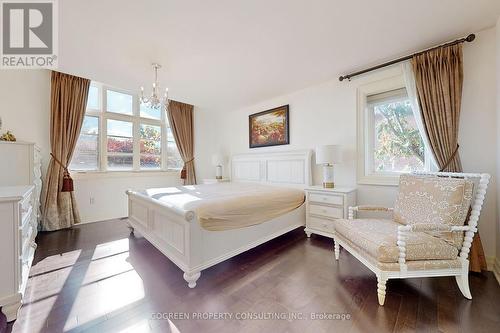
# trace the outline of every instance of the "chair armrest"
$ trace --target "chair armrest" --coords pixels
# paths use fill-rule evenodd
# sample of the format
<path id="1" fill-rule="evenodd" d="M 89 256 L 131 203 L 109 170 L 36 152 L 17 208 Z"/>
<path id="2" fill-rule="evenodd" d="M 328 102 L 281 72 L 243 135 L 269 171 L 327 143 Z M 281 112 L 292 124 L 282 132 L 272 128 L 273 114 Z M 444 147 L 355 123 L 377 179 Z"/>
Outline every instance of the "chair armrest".
<path id="1" fill-rule="evenodd" d="M 358 206 L 350 206 L 349 209 L 349 219 L 353 219 L 354 217 L 354 212 L 357 211 L 380 211 L 391 212 L 395 209 L 392 208 L 380 206 L 362 205 Z"/>
<path id="2" fill-rule="evenodd" d="M 471 226 L 453 226 L 445 224 L 423 223 L 414 223 L 416 224 L 411 224 L 404 226 L 398 226 L 398 234 L 401 230 L 403 232 L 407 231 L 408 232 L 423 232 L 427 231 L 446 232 L 459 232 L 471 230 Z"/>
<path id="3" fill-rule="evenodd" d="M 452 226 L 444 224 L 420 223 L 405 225 L 398 226 L 397 237 L 397 243 L 399 250 L 399 258 L 398 262 L 404 265 L 406 257 L 406 246 L 407 234 L 413 232 L 423 232 L 427 231 L 444 232 L 462 232 L 471 230 L 471 226 Z"/>

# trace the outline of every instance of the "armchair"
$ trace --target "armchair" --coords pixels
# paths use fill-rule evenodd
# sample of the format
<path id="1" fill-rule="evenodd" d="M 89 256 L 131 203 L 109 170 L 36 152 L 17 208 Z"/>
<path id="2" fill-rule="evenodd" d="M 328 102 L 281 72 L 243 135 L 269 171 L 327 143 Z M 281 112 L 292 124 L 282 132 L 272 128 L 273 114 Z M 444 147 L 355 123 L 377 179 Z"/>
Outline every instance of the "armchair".
<path id="1" fill-rule="evenodd" d="M 490 176 L 486 174 L 458 173 L 421 173 L 400 176 L 399 191 L 394 208 L 374 206 L 349 207 L 348 219 L 335 220 L 334 245 L 335 259 L 339 259 L 341 246 L 359 260 L 377 276 L 377 288 L 379 305 L 384 305 L 386 292 L 386 284 L 389 279 L 421 277 L 455 276 L 459 288 L 465 298 L 472 299 L 468 283 L 469 262 L 468 257 L 474 234 L 477 230 L 477 225 Z M 384 211 L 393 214 L 392 219 L 355 218 L 355 214 L 360 211 Z"/>

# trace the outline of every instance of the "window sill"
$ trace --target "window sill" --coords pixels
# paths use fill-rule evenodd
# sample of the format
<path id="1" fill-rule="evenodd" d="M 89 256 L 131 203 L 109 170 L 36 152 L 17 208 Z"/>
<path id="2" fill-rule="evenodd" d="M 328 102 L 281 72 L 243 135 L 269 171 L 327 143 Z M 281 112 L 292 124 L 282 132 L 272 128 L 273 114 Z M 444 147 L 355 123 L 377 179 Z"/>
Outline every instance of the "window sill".
<path id="1" fill-rule="evenodd" d="M 145 177 L 166 176 L 171 177 L 175 176 L 179 176 L 181 170 L 142 170 L 138 171 L 128 170 L 121 171 L 117 170 L 111 171 L 82 171 L 70 170 L 71 175 L 74 180 L 86 179 L 107 178 L 117 178 L 140 177 Z"/>
<path id="2" fill-rule="evenodd" d="M 365 175 L 358 177 L 358 179 L 357 183 L 361 185 L 368 185 L 391 186 L 398 186 L 399 184 L 399 178 L 402 173 L 401 174 L 387 175 L 381 175 L 375 174 Z"/>

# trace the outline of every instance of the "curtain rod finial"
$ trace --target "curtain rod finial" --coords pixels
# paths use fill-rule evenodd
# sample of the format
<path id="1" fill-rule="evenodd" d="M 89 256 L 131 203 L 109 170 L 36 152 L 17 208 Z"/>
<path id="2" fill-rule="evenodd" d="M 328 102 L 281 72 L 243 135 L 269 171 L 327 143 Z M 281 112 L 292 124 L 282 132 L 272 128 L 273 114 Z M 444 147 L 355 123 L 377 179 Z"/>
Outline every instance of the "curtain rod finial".
<path id="1" fill-rule="evenodd" d="M 466 41 L 469 42 L 470 42 L 474 41 L 476 36 L 474 35 L 476 34 L 470 34 L 466 37 Z"/>
<path id="2" fill-rule="evenodd" d="M 344 76 L 340 76 L 339 79 L 340 83 L 341 82 L 344 80 Z"/>

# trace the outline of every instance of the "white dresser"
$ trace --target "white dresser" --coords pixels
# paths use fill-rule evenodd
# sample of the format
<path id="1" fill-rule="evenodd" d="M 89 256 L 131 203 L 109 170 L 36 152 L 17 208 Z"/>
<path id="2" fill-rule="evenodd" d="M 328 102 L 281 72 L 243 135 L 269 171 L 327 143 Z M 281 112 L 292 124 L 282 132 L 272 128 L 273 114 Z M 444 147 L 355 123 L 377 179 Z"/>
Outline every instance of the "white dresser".
<path id="1" fill-rule="evenodd" d="M 35 185 L 34 194 L 34 210 L 36 218 L 34 222 L 36 226 L 40 217 L 40 197 L 42 188 L 41 171 L 41 158 L 40 149 L 34 143 L 22 142 L 10 142 L 0 141 L 0 186 Z"/>
<path id="2" fill-rule="evenodd" d="M 5 315 L 8 322 L 16 319 L 18 310 L 21 305 L 22 298 L 25 290 L 36 246 L 35 239 L 36 234 L 35 193 L 35 188 L 32 184 L 27 186 L 0 186 L 0 261 L 2 265 L 2 271 L 0 275 L 0 302 L 1 310 Z"/>
<path id="3" fill-rule="evenodd" d="M 306 224 L 305 233 L 309 238 L 312 233 L 328 237 L 333 238 L 334 227 L 333 222 L 335 219 L 348 217 L 348 207 L 356 205 L 356 188 L 324 188 L 321 186 L 313 186 L 306 189 Z"/>

